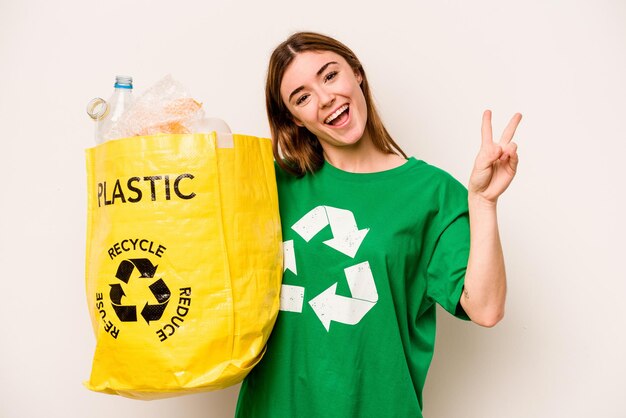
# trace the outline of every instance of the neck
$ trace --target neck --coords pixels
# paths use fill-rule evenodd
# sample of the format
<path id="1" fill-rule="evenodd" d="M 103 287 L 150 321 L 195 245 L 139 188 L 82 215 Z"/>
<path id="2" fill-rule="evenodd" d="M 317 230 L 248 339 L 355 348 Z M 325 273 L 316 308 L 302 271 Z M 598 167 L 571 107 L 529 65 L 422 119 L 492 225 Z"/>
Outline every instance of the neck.
<path id="1" fill-rule="evenodd" d="M 384 171 L 402 165 L 406 160 L 402 157 L 396 154 L 389 154 L 385 153 L 374 146 L 373 142 L 364 136 L 358 143 L 348 147 L 335 147 L 322 145 L 324 149 L 324 157 L 327 162 L 333 166 L 341 170 L 354 173 L 370 173 Z"/>

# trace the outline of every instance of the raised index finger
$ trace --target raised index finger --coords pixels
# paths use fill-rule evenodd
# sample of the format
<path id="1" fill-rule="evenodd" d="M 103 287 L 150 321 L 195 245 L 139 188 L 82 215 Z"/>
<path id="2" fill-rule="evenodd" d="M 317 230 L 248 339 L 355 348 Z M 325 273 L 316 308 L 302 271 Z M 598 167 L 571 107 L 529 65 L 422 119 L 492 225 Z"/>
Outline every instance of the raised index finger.
<path id="1" fill-rule="evenodd" d="M 493 144 L 492 132 L 491 117 L 491 110 L 485 110 L 482 117 L 482 124 L 481 128 L 482 144 L 484 146 L 488 146 Z"/>
<path id="2" fill-rule="evenodd" d="M 515 113 L 509 122 L 502 135 L 500 141 L 501 146 L 510 143 L 515 133 L 517 127 L 522 119 L 522 115 L 519 113 Z"/>

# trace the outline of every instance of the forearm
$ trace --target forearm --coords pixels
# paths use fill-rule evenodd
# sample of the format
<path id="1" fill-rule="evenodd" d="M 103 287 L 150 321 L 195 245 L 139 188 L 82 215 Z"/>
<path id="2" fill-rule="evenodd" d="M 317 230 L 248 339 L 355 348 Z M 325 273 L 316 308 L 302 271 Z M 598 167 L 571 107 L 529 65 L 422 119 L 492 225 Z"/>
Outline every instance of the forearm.
<path id="1" fill-rule="evenodd" d="M 470 251 L 465 280 L 464 290 L 460 301 L 462 306 L 472 321 L 480 325 L 490 327 L 498 323 L 503 316 L 506 296 L 506 277 L 503 254 L 498 229 L 496 204 L 486 201 L 475 195 L 470 194 L 469 200 L 470 228 Z"/>

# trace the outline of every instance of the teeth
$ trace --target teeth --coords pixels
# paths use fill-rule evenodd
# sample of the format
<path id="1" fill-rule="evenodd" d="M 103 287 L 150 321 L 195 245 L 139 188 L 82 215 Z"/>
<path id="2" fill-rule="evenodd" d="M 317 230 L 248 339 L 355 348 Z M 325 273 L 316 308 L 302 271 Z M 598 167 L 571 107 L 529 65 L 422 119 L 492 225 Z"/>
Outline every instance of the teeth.
<path id="1" fill-rule="evenodd" d="M 349 105 L 345 104 L 338 109 L 325 120 L 325 123 L 328 124 L 334 120 L 336 118 L 348 108 L 348 106 Z"/>

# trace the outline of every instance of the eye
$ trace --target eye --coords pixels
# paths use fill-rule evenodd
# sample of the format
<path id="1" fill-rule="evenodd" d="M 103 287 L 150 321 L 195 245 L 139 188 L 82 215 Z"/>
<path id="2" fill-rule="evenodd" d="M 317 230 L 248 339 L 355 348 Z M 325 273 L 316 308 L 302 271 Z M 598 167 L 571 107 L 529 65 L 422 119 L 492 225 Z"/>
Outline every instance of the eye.
<path id="1" fill-rule="evenodd" d="M 326 82 L 330 81 L 336 77 L 338 73 L 338 71 L 331 71 L 324 77 L 324 81 Z"/>
<path id="2" fill-rule="evenodd" d="M 296 105 L 300 105 L 306 102 L 309 97 L 309 96 L 308 92 L 307 94 L 304 94 L 298 97 L 295 103 Z"/>

